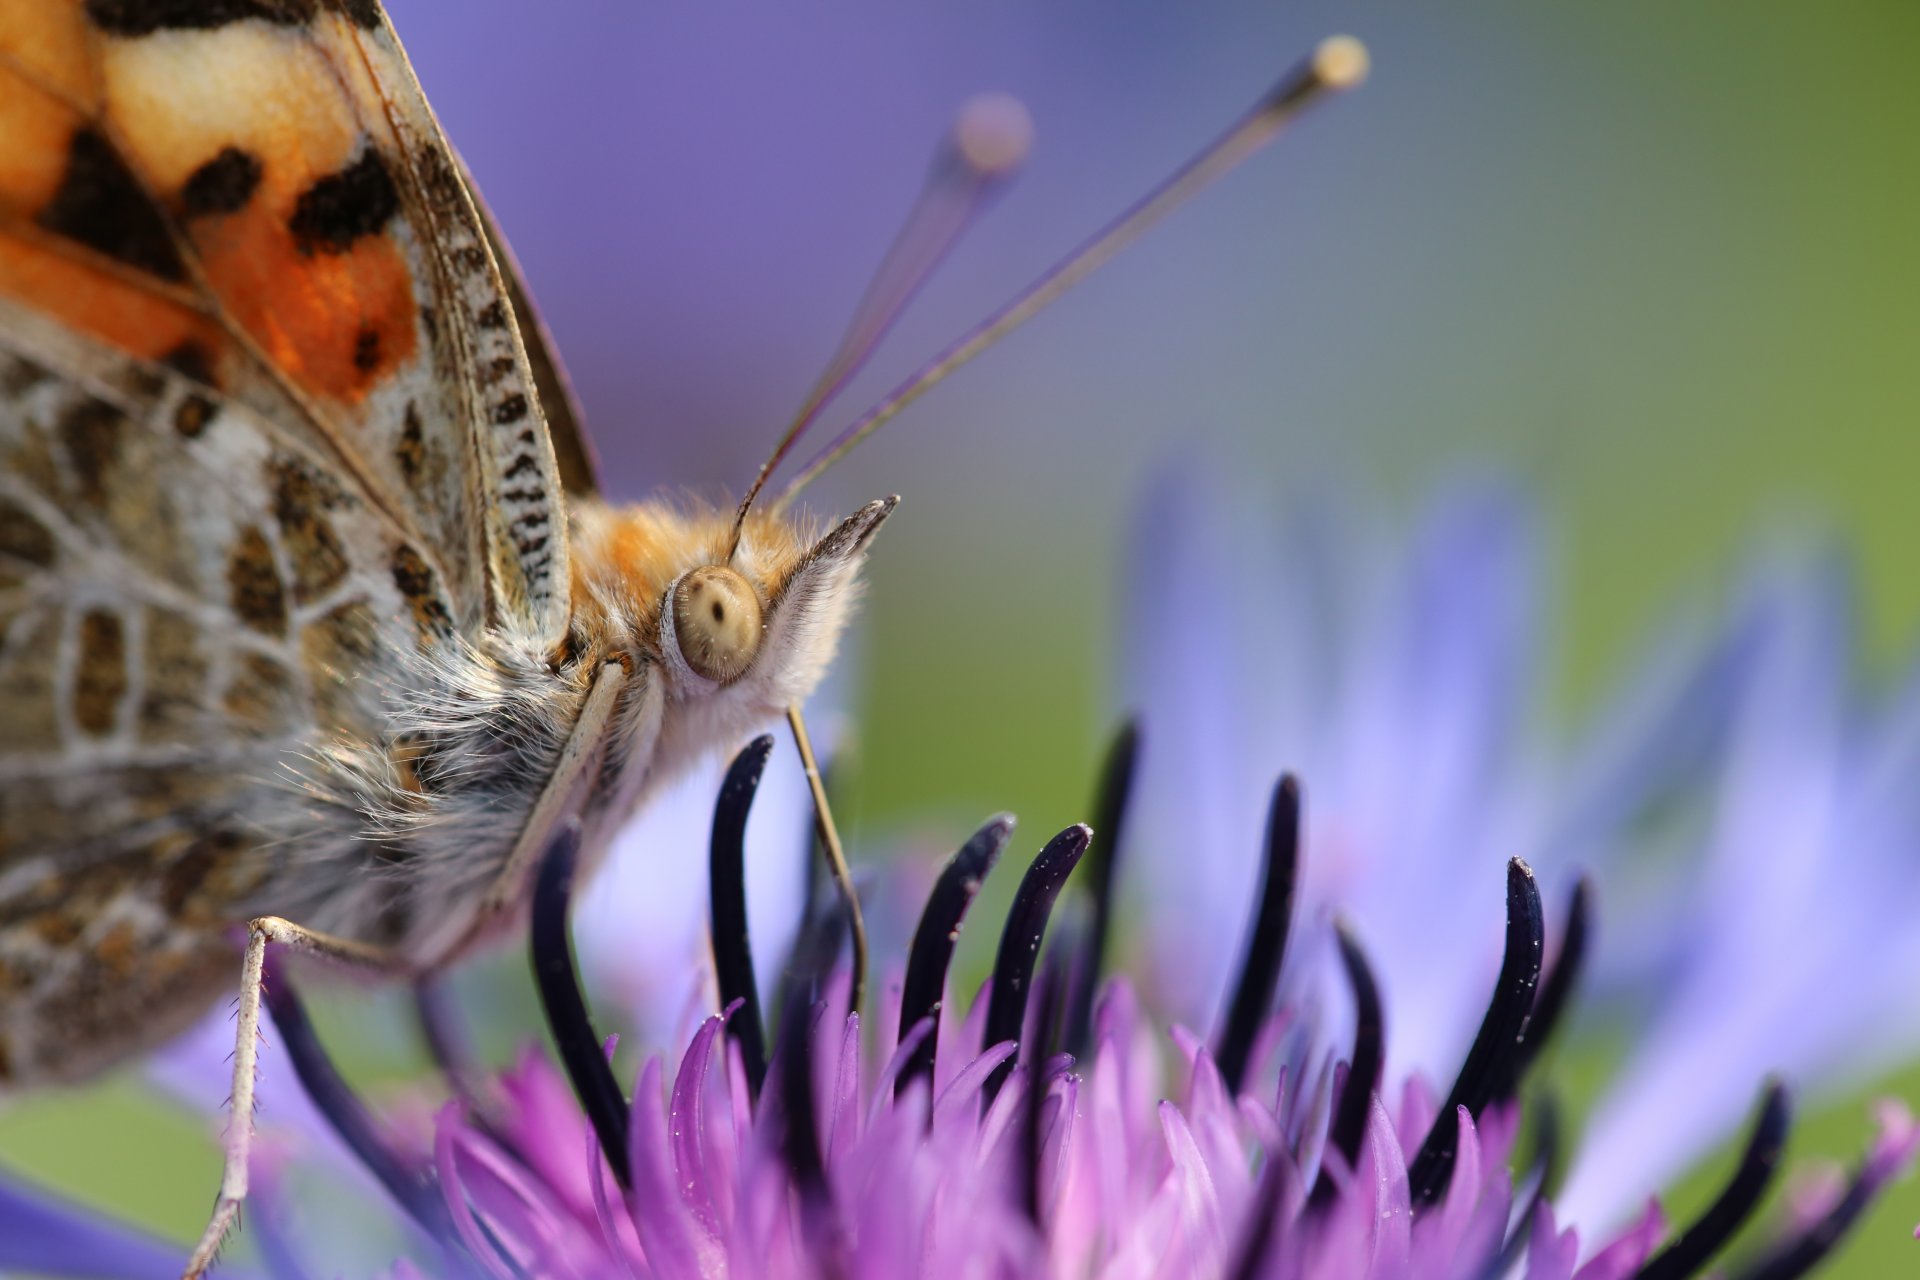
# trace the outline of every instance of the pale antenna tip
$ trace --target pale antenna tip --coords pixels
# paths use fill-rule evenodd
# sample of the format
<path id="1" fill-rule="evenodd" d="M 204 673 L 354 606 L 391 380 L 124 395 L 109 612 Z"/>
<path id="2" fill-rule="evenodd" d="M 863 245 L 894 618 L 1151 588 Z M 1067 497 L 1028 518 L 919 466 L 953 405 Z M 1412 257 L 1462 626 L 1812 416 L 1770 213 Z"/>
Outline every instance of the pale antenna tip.
<path id="1" fill-rule="evenodd" d="M 1370 57 L 1365 45 L 1357 39 L 1349 36 L 1335 36 L 1322 41 L 1313 54 L 1311 62 L 1316 79 L 1329 88 L 1339 90 L 1355 87 L 1364 81 L 1369 71 Z"/>
<path id="2" fill-rule="evenodd" d="M 977 95 L 963 104 L 956 118 L 952 138 L 955 149 L 965 162 L 981 176 L 991 178 L 1004 176 L 1021 167 L 1031 150 L 1034 138 L 1034 126 L 1027 108 L 1017 97 L 1005 92 L 990 92 Z"/>

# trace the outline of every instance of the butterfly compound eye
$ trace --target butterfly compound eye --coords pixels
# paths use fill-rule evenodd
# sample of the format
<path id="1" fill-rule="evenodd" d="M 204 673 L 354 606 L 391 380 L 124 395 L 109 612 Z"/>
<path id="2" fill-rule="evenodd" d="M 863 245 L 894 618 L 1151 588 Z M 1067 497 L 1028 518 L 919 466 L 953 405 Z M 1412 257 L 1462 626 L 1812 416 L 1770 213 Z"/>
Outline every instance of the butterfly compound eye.
<path id="1" fill-rule="evenodd" d="M 714 565 L 696 569 L 683 576 L 676 588 L 672 605 L 676 641 L 685 662 L 696 674 L 716 682 L 727 682 L 747 669 L 757 652 L 762 636 L 762 612 L 757 593 L 739 573 L 727 567 Z"/>

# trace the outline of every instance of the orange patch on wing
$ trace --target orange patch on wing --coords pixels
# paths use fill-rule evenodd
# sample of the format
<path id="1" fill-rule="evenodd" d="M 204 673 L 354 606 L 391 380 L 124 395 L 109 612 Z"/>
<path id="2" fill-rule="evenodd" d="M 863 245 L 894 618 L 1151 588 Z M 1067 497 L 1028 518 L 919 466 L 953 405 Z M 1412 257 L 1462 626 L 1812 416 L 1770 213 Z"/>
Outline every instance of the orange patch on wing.
<path id="1" fill-rule="evenodd" d="M 55 249 L 40 241 L 0 230 L 0 294 L 22 301 L 75 329 L 143 359 L 158 360 L 192 343 L 206 352 L 218 352 L 225 344 L 213 321 L 156 290 L 139 286 L 112 271 L 84 260 L 77 251 Z"/>
<path id="2" fill-rule="evenodd" d="M 15 217 L 29 217 L 55 194 L 67 167 L 69 140 L 78 122 L 72 110 L 27 82 L 0 61 L 0 138 L 6 141 L 0 148 L 0 205 Z M 0 32 L 0 51 L 5 48 L 5 34 Z"/>
<path id="3" fill-rule="evenodd" d="M 368 235 L 340 253 L 307 253 L 297 247 L 286 223 L 292 207 L 276 208 L 271 200 L 260 200 L 241 212 L 209 221 L 193 235 L 211 288 L 229 315 L 258 342 L 270 360 L 309 393 L 347 404 L 359 403 L 377 383 L 413 358 L 418 346 L 417 315 L 411 273 L 395 240 L 388 234 Z"/>
<path id="4" fill-rule="evenodd" d="M 210 30 L 165 32 L 136 40 L 105 40 L 103 63 L 109 113 L 128 160 L 180 220 L 199 258 L 208 286 L 227 315 L 259 344 L 268 360 L 311 395 L 351 406 L 416 354 L 419 322 L 411 271 L 389 228 L 322 251 L 298 243 L 289 226 L 303 195 L 352 164 L 371 135 L 376 146 L 391 139 L 377 98 L 354 57 L 332 58 L 308 32 L 261 23 L 236 23 Z M 243 198 L 235 206 L 196 215 L 185 195 L 196 174 L 225 153 L 244 157 L 253 170 Z"/>
<path id="5" fill-rule="evenodd" d="M 0 53 L 17 63 L 21 71 L 42 85 L 88 111 L 97 104 L 99 86 L 91 66 L 88 48 L 88 27 L 79 0 L 0 0 Z"/>

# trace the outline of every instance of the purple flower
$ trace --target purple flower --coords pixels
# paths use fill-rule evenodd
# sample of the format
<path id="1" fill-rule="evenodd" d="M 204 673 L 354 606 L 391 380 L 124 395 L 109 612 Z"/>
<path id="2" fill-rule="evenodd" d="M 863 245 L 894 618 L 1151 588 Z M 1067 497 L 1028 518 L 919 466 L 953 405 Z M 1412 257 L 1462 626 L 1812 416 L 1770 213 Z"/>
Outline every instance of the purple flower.
<path id="1" fill-rule="evenodd" d="M 715 929 L 713 960 L 724 1011 L 702 1021 L 679 1057 L 646 1056 L 628 1102 L 588 1016 L 569 950 L 567 923 L 578 834 L 565 832 L 544 860 L 532 900 L 532 960 L 563 1066 L 531 1052 L 495 1079 L 450 1061 L 455 1096 L 416 1128 L 372 1116 L 332 1070 L 284 973 L 272 973 L 268 997 L 279 1039 L 316 1110 L 400 1223 L 397 1274 L 684 1277 L 1243 1276 L 1392 1280 L 1522 1274 L 1533 1280 L 1695 1275 L 1751 1213 L 1777 1165 L 1789 1115 L 1783 1088 L 1767 1090 L 1733 1180 L 1701 1219 L 1673 1233 L 1650 1202 L 1626 1229 L 1583 1251 L 1579 1231 L 1560 1229 L 1543 1194 L 1555 1159 L 1547 1138 L 1521 1144 L 1524 1072 L 1559 1021 L 1584 951 L 1580 895 L 1548 956 L 1546 914 L 1532 872 L 1517 859 L 1507 867 L 1503 958 L 1451 1088 L 1441 1097 L 1420 1078 L 1386 1079 L 1381 996 L 1362 940 L 1344 924 L 1333 931 L 1351 1007 L 1352 1040 L 1333 1053 L 1308 1010 L 1271 1001 L 1294 927 L 1303 860 L 1300 787 L 1288 777 L 1273 793 L 1253 923 L 1219 1033 L 1156 1032 L 1125 978 L 1107 980 L 1086 1012 L 1082 998 L 1099 980 L 1100 914 L 1117 867 L 1109 853 L 1086 859 L 1093 922 L 1047 929 L 1054 905 L 1089 851 L 1090 829 L 1073 826 L 1052 839 L 1028 867 L 1005 923 L 991 980 L 961 1018 L 946 1001 L 947 965 L 964 913 L 1013 832 L 1011 818 L 989 821 L 941 871 L 906 956 L 874 999 L 875 1035 L 847 1008 L 852 976 L 838 964 L 845 913 L 823 907 L 803 930 L 786 965 L 777 1039 L 769 1056 L 746 931 Z M 1789 1228 L 1739 1274 L 1770 1279 L 1806 1273 L 1890 1176 L 1911 1163 L 1920 1135 L 1902 1110 L 1888 1109 L 1873 1148 L 1849 1181 L 1801 1203 Z M 35 1213 L 34 1264 L 69 1274 L 149 1274 L 155 1256 L 66 1210 L 0 1199 L 0 1225 L 17 1228 Z M 737 759 L 720 791 L 712 844 L 711 919 L 723 924 L 744 909 L 743 844 L 747 814 L 773 742 L 763 737 Z M 267 1270 L 294 1277 L 342 1266 L 337 1236 L 294 1238 L 298 1215 L 269 1167 L 254 1220 Z M 1136 764 L 1131 734 L 1115 752 L 1105 806 L 1118 827 Z M 17 1231 L 0 1233 L 0 1261 L 18 1262 Z"/>
<path id="2" fill-rule="evenodd" d="M 644 871 L 631 893 L 679 903 L 678 938 L 623 952 L 617 921 L 581 948 L 590 977 L 648 1048 L 627 1071 L 590 1019 L 568 936 L 575 835 L 556 841 L 535 883 L 530 949 L 558 1060 L 529 1049 L 499 1074 L 468 1061 L 444 999 L 422 1002 L 448 1084 L 370 1111 L 334 1072 L 284 971 L 267 984 L 277 1046 L 265 1073 L 251 1236 L 267 1273 L 575 1277 L 1266 1277 L 1371 1280 L 1674 1280 L 1713 1265 L 1774 1182 L 1791 1120 L 1789 1088 L 1764 1072 L 1831 1073 L 1848 1043 L 1881 1060 L 1912 1043 L 1876 1021 L 1912 958 L 1894 947 L 1861 974 L 1848 935 L 1898 908 L 1910 831 L 1914 699 L 1867 720 L 1834 687 L 1844 651 L 1820 577 L 1769 575 L 1729 623 L 1673 644 L 1579 751 L 1544 751 L 1521 722 L 1531 611 L 1529 522 L 1503 491 L 1467 491 L 1437 509 L 1409 561 L 1378 547 L 1356 570 L 1309 521 L 1288 540 L 1228 529 L 1230 506 L 1175 483 L 1151 505 L 1145 573 L 1166 589 L 1130 626 L 1140 720 L 1116 739 L 1089 828 L 1061 831 L 1023 872 L 987 984 L 962 1011 L 947 970 L 966 913 L 1012 835 L 1010 817 L 987 822 L 934 877 L 914 931 L 858 1014 L 851 1009 L 844 906 L 813 903 L 790 946 L 776 924 L 800 917 L 793 885 L 749 886 L 744 848 L 772 739 L 751 744 L 720 779 L 709 837 L 684 805 L 633 831 L 626 862 L 687 883 L 670 892 Z M 1856 1168 L 1801 1184 L 1756 1244 L 1734 1248 L 1737 1280 L 1782 1280 L 1810 1272 L 1920 1147 L 1909 1113 L 1889 1102 Z M 1584 974 L 1602 998 L 1655 1010 L 1570 1161 L 1529 1069 L 1573 1008 Z M 64 1274 L 165 1275 L 179 1260 L 166 1246 L 0 1181 L 0 1263 Z M 1668 1223 L 1650 1194 L 1747 1116 L 1741 1153 L 1719 1196 L 1692 1222 Z M 1138 981 L 1108 973 L 1117 897 L 1135 879 L 1153 893 Z M 1596 899 L 1685 906 L 1609 960 L 1591 927 Z M 186 1097 L 213 1087 L 226 1046 L 215 1031 L 160 1061 L 155 1078 Z M 755 843 L 804 842 L 797 787 L 768 776 Z M 1651 820 L 1675 786 L 1711 797 L 1704 836 Z M 680 967 L 680 987 L 635 981 L 685 953 L 702 896 L 711 965 Z M 1595 870 L 1599 893 L 1564 859 L 1543 887 L 1521 856 L 1559 847 Z M 1272 784 L 1282 754 L 1308 764 L 1312 803 L 1290 774 Z M 1636 843 L 1658 838 L 1677 851 L 1648 871 Z M 690 992 L 712 1013 L 667 1031 Z M 894 900 L 898 869 L 869 886 L 870 906 Z M 1763 943 L 1792 936 L 1791 969 Z"/>
<path id="3" fill-rule="evenodd" d="M 1822 1090 L 1859 1085 L 1920 1046 L 1909 994 L 1920 981 L 1920 798 L 1920 673 L 1892 698 L 1860 699 L 1849 668 L 1855 645 L 1843 579 L 1832 558 L 1775 548 L 1723 616 L 1696 604 L 1685 625 L 1669 625 L 1600 705 L 1596 721 L 1563 744 L 1527 714 L 1540 676 L 1544 542 L 1525 503 L 1499 484 L 1461 485 L 1432 504 L 1403 545 L 1355 534 L 1350 514 L 1321 499 L 1286 504 L 1270 518 L 1230 487 L 1188 471 L 1170 474 L 1144 504 L 1136 537 L 1141 593 L 1130 605 L 1127 695 L 1146 723 L 1138 831 L 1145 847 L 1180 855 L 1138 859 L 1148 946 L 1182 957 L 1147 969 L 1171 979 L 1161 997 L 1183 1017 L 1209 1018 L 1237 938 L 1209 925 L 1249 892 L 1243 850 L 1258 830 L 1259 779 L 1293 767 L 1315 784 L 1302 912 L 1310 929 L 1337 908 L 1366 936 L 1386 992 L 1390 1072 L 1442 1073 L 1457 1058 L 1495 962 L 1494 879 L 1510 857 L 1525 857 L 1559 893 L 1580 873 L 1591 877 L 1608 926 L 1591 968 L 1592 1002 L 1638 1033 L 1599 1102 L 1558 1207 L 1587 1230 L 1612 1227 L 1729 1136 L 1770 1074 Z M 1324 989 L 1300 988 L 1295 997 L 1331 1005 Z"/>
<path id="4" fill-rule="evenodd" d="M 1691 856 L 1627 860 L 1628 847 L 1600 867 L 1617 914 L 1647 921 L 1647 933 L 1621 952 L 1630 967 L 1602 975 L 1608 999 L 1645 1028 L 1594 1114 L 1594 1136 L 1570 1174 L 1569 1205 L 1590 1218 L 1607 1216 L 1627 1178 L 1649 1171 L 1664 1182 L 1723 1134 L 1738 1094 L 1770 1070 L 1829 1088 L 1860 1084 L 1908 1057 L 1920 1042 L 1910 994 L 1920 982 L 1920 940 L 1911 924 L 1920 908 L 1920 802 L 1911 781 L 1920 774 L 1920 680 L 1910 674 L 1892 697 L 1866 703 L 1852 686 L 1848 664 L 1855 649 L 1843 583 L 1830 561 L 1777 557 L 1756 573 L 1733 620 L 1706 648 L 1735 655 L 1739 670 L 1714 735 L 1688 766 L 1698 782 L 1681 832 L 1660 833 L 1695 849 Z M 1662 1102 L 1684 1085 L 1698 1103 L 1680 1112 Z M 1654 798 L 1673 813 L 1672 794 Z"/>

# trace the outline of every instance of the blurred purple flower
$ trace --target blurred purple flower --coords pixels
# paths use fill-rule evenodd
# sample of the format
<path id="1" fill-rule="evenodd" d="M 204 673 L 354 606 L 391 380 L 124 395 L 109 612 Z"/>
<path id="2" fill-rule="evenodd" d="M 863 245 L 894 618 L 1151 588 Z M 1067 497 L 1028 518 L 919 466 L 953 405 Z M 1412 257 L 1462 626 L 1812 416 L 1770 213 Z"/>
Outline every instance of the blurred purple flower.
<path id="1" fill-rule="evenodd" d="M 962 1018 L 945 996 L 953 938 L 1013 824 L 990 821 L 940 873 L 906 955 L 861 1017 L 849 1011 L 850 974 L 833 966 L 845 917 L 818 907 L 789 949 L 747 918 L 746 829 L 772 743 L 759 740 L 726 771 L 703 877 L 693 795 L 634 832 L 636 868 L 673 868 L 678 918 L 685 953 L 690 898 L 707 898 L 718 1013 L 680 1037 L 661 1031 L 680 993 L 621 979 L 621 966 L 660 969 L 662 947 L 625 952 L 612 933 L 581 947 L 594 982 L 650 1014 L 644 1043 L 686 1043 L 678 1058 L 646 1056 L 629 1104 L 587 1015 L 568 945 L 573 846 L 559 841 L 534 887 L 532 956 L 562 1065 L 532 1051 L 495 1077 L 443 1050 L 454 1100 L 371 1115 L 331 1070 L 283 973 L 268 986 L 278 1037 L 300 1080 L 269 1069 L 261 1097 L 281 1137 L 262 1146 L 253 1237 L 270 1274 L 371 1269 L 404 1255 L 393 1275 L 706 1277 L 1192 1276 L 1444 1280 L 1670 1280 L 1700 1273 L 1755 1210 L 1778 1165 L 1789 1121 L 1788 1092 L 1765 1071 L 1831 1072 L 1850 1043 L 1876 1061 L 1910 1043 L 1875 1021 L 1918 958 L 1892 948 L 1884 974 L 1852 964 L 1854 941 L 1907 899 L 1916 698 L 1863 727 L 1839 688 L 1846 650 L 1829 576 L 1770 574 L 1729 623 L 1665 645 L 1640 686 L 1565 760 L 1531 742 L 1522 716 L 1533 642 L 1532 536 L 1522 508 L 1502 490 L 1467 490 L 1435 509 L 1408 563 L 1375 546 L 1357 567 L 1311 518 L 1286 539 L 1231 527 L 1231 507 L 1178 480 L 1150 504 L 1141 578 L 1159 591 L 1132 624 L 1141 718 L 1111 755 L 1091 857 L 1086 827 L 1063 831 L 1033 860 L 1008 915 L 991 981 Z M 1591 1124 L 1560 1214 L 1552 1112 L 1524 1093 L 1525 1073 L 1560 1023 L 1590 953 L 1604 995 L 1657 1010 Z M 1852 1173 L 1806 1184 L 1734 1276 L 1780 1280 L 1809 1273 L 1920 1146 L 1906 1109 L 1884 1103 L 1872 1146 Z M 0 1262 L 65 1274 L 165 1274 L 166 1248 L 0 1182 Z M 1627 933 L 1622 964 L 1589 947 L 1584 882 L 1553 931 L 1523 854 L 1563 848 L 1598 871 L 1602 893 L 1681 901 L 1665 943 Z M 1184 1008 L 1219 1030 L 1157 1035 L 1127 979 L 1101 980 L 1119 867 L 1152 888 L 1145 1004 Z M 1735 1175 L 1699 1219 L 1672 1232 L 1648 1194 L 1731 1130 L 1760 1096 Z M 156 1067 L 160 1082 L 185 1095 L 218 1077 L 224 1042 L 202 1037 Z M 1707 795 L 1705 831 L 1667 823 L 1668 858 L 1635 858 L 1678 788 Z M 758 820 L 782 846 L 804 840 L 796 788 L 771 780 Z M 1256 807 L 1283 754 L 1316 770 L 1311 808 L 1289 776 Z M 769 1056 L 757 991 L 778 973 L 779 1035 Z M 797 917 L 791 886 L 774 887 L 782 920 Z"/>
<path id="2" fill-rule="evenodd" d="M 1548 965 L 1541 894 L 1524 862 L 1508 865 L 1504 948 L 1492 996 L 1445 1101 L 1416 1076 L 1382 1089 L 1383 1026 L 1373 969 L 1350 928 L 1334 931 L 1354 1010 L 1352 1044 L 1337 1058 L 1302 1008 L 1270 1005 L 1294 920 L 1301 855 L 1301 792 L 1289 777 L 1274 791 L 1255 917 L 1223 1029 L 1211 1043 L 1180 1028 L 1155 1036 L 1125 979 L 1108 981 L 1087 1025 L 1077 1026 L 1077 995 L 1097 979 L 1100 930 L 1059 926 L 1042 954 L 1053 904 L 1089 847 L 1088 827 L 1064 830 L 1032 862 L 1013 901 L 989 986 L 961 1020 L 944 999 L 952 940 L 1013 826 L 993 819 L 942 870 L 901 970 L 876 1002 L 880 1034 L 863 1039 L 846 970 L 833 968 L 845 917 L 823 908 L 802 933 L 787 966 L 779 1042 L 766 1063 L 747 934 L 715 932 L 714 964 L 725 1011 L 702 1022 L 672 1072 L 659 1053 L 644 1060 L 630 1105 L 615 1084 L 578 987 L 566 937 L 577 836 L 566 832 L 544 861 L 532 898 L 533 961 L 566 1074 L 535 1052 L 474 1092 L 465 1085 L 415 1132 L 374 1120 L 331 1069 L 283 972 L 270 974 L 269 1001 L 280 1041 L 323 1121 L 400 1212 L 396 1236 L 433 1275 L 567 1277 L 1199 1276 L 1470 1280 L 1518 1269 L 1530 1280 L 1653 1280 L 1697 1274 L 1753 1211 L 1777 1164 L 1788 1121 L 1784 1089 L 1768 1090 L 1733 1181 L 1705 1215 L 1661 1245 L 1667 1226 L 1654 1204 L 1584 1262 L 1578 1232 L 1559 1229 L 1543 1196 L 1554 1154 L 1540 1137 L 1517 1186 L 1513 1172 L 1523 1073 L 1557 1023 L 1582 954 L 1577 908 Z M 1740 1274 L 1758 1280 L 1804 1275 L 1920 1145 L 1920 1134 L 1902 1109 L 1886 1110 L 1873 1148 L 1851 1179 L 1796 1206 L 1792 1224 Z M 154 1253 L 99 1223 L 7 1193 L 0 1195 L 0 1264 L 26 1259 L 57 1274 L 154 1274 Z M 743 843 L 749 806 L 773 743 L 762 738 L 737 759 L 722 787 L 711 854 L 713 919 L 744 906 Z M 273 1160 L 260 1176 L 256 1233 L 268 1272 L 285 1277 L 341 1268 L 341 1234 L 290 1236 L 293 1213 Z M 1125 737 L 1109 780 L 1118 824 L 1133 763 Z M 1097 902 L 1116 864 L 1096 857 L 1090 873 Z"/>
<path id="3" fill-rule="evenodd" d="M 1920 681 L 1865 708 L 1852 686 L 1849 600 L 1833 558 L 1773 553 L 1724 617 L 1698 605 L 1685 625 L 1669 625 L 1567 746 L 1550 739 L 1530 712 L 1540 677 L 1543 541 L 1523 500 L 1497 484 L 1462 485 L 1433 504 L 1402 545 L 1354 534 L 1341 510 L 1310 498 L 1266 519 L 1228 486 L 1177 471 L 1150 495 L 1137 528 L 1127 691 L 1145 726 L 1134 861 L 1154 907 L 1142 916 L 1148 948 L 1182 958 L 1147 964 L 1168 1006 L 1187 1018 L 1208 1019 L 1236 939 L 1209 925 L 1249 893 L 1242 850 L 1258 831 L 1258 780 L 1291 767 L 1315 782 L 1303 916 L 1321 930 L 1336 907 L 1368 938 L 1387 994 L 1392 1071 L 1436 1074 L 1457 1058 L 1496 956 L 1492 884 L 1508 858 L 1526 857 L 1553 886 L 1588 873 L 1609 927 L 1592 965 L 1595 1003 L 1635 1030 L 1624 1067 L 1604 1091 L 1558 1207 L 1588 1230 L 1611 1227 L 1727 1138 L 1763 1081 L 1776 1072 L 1823 1090 L 1859 1085 L 1920 1045 L 1908 995 L 1920 982 L 1920 796 Z M 1295 998 L 1336 1007 L 1301 967 Z"/>
<path id="4" fill-rule="evenodd" d="M 1849 672 L 1855 645 L 1844 581 L 1830 561 L 1780 557 L 1757 573 L 1735 618 L 1712 648 L 1739 655 L 1740 675 L 1711 744 L 1689 767 L 1699 783 L 1681 805 L 1668 790 L 1642 799 L 1686 818 L 1638 825 L 1691 848 L 1687 856 L 1628 859 L 1624 845 L 1603 872 L 1615 914 L 1644 921 L 1648 938 L 1622 956 L 1640 967 L 1612 975 L 1608 995 L 1645 1028 L 1593 1116 L 1593 1138 L 1572 1171 L 1567 1204 L 1590 1222 L 1615 1207 L 1628 1168 L 1669 1180 L 1720 1137 L 1738 1113 L 1732 1096 L 1770 1070 L 1831 1088 L 1859 1085 L 1911 1055 L 1920 1040 L 1910 995 L 1920 983 L 1920 855 L 1920 679 L 1910 674 L 1896 694 L 1863 705 Z M 1684 1086 L 1697 1101 L 1679 1115 L 1662 1101 Z"/>

